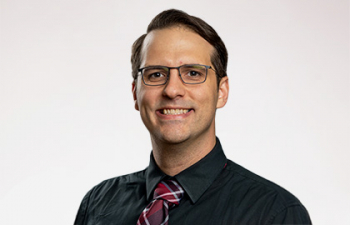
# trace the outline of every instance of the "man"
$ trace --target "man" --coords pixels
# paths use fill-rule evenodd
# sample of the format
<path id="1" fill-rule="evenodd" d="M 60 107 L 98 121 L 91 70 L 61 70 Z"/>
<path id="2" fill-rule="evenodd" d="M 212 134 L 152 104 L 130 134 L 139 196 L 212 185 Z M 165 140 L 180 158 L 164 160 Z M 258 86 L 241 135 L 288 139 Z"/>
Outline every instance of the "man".
<path id="1" fill-rule="evenodd" d="M 227 52 L 224 44 L 213 28 L 200 19 L 177 10 L 168 10 L 157 15 L 148 26 L 147 33 L 141 36 L 133 45 L 132 58 L 133 81 L 132 90 L 136 110 L 140 111 L 141 117 L 151 136 L 152 150 L 149 167 L 142 171 L 104 181 L 88 192 L 81 204 L 75 223 L 76 225 L 109 224 L 149 224 L 153 225 L 166 224 L 211 224 L 215 225 L 224 224 L 311 224 L 307 211 L 298 199 L 282 188 L 254 174 L 231 161 L 226 159 L 218 139 L 215 135 L 215 111 L 226 104 L 229 91 L 228 79 L 226 74 L 227 60 Z"/>

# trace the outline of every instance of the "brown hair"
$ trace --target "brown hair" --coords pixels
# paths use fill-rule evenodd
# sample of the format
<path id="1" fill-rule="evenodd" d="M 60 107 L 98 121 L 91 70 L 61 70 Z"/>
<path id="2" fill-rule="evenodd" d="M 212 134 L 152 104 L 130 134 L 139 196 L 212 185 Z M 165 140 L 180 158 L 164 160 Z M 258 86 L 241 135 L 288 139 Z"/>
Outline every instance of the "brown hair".
<path id="1" fill-rule="evenodd" d="M 141 64 L 141 51 L 143 42 L 147 34 L 154 30 L 162 29 L 171 27 L 176 26 L 183 26 L 191 30 L 199 35 L 207 41 L 214 47 L 214 51 L 211 57 L 211 61 L 213 65 L 216 72 L 218 85 L 222 77 L 227 76 L 227 66 L 228 54 L 225 46 L 223 42 L 219 36 L 216 32 L 211 26 L 201 19 L 190 15 L 182 11 L 174 9 L 170 9 L 162 12 L 159 14 L 152 20 L 147 29 L 147 33 L 139 37 L 134 43 L 132 47 L 132 54 L 131 58 L 132 68 L 132 75 L 135 81 L 138 75 L 138 70 Z"/>

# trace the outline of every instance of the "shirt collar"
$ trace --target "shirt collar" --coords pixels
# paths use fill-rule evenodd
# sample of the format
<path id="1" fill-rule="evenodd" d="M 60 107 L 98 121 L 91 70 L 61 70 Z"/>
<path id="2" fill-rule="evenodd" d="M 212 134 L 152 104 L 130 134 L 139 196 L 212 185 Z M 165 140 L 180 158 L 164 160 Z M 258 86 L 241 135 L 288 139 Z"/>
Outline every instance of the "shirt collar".
<path id="1" fill-rule="evenodd" d="M 216 144 L 209 154 L 193 165 L 173 177 L 179 182 L 179 183 L 183 188 L 193 203 L 195 203 L 209 187 L 214 181 L 224 167 L 226 163 L 227 159 L 222 149 L 220 142 L 218 138 L 216 138 Z M 153 195 L 153 192 L 159 182 L 168 176 L 162 172 L 156 164 L 152 153 L 151 155 L 150 163 L 146 173 L 146 183 L 147 199 L 150 200 Z"/>

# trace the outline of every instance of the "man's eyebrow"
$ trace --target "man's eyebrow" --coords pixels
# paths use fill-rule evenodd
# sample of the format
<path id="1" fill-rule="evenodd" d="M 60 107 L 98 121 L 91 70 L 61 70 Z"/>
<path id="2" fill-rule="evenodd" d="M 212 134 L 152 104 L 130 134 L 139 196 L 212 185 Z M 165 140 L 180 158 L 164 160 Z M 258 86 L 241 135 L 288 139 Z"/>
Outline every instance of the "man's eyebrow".
<path id="1" fill-rule="evenodd" d="M 150 64 L 152 65 L 146 65 L 143 67 L 166 67 L 168 66 L 162 65 L 154 65 Z"/>
<path id="2" fill-rule="evenodd" d="M 149 65 L 147 64 L 144 66 L 140 68 L 151 67 L 171 67 L 173 66 L 159 65 L 151 65 L 153 64 Z M 174 66 L 174 67 L 178 67 L 186 65 L 204 65 L 201 63 L 185 63 L 178 66 Z"/>
<path id="3" fill-rule="evenodd" d="M 167 66 L 163 65 L 144 65 L 146 66 L 140 68 L 144 68 L 155 67 L 162 68 L 167 68 Z"/>

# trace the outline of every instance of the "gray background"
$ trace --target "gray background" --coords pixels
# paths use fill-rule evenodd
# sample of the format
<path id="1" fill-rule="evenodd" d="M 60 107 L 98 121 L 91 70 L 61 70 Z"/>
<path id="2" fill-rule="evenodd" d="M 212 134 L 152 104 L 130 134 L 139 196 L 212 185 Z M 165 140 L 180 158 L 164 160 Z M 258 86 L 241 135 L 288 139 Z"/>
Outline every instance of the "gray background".
<path id="1" fill-rule="evenodd" d="M 148 133 L 141 121 L 138 112 L 134 110 L 131 89 L 131 77 L 130 54 L 133 41 L 143 33 L 151 19 L 163 9 L 177 8 L 202 18 L 214 27 L 223 39 L 229 51 L 229 62 L 228 71 L 231 91 L 227 105 L 217 111 L 217 133 L 229 158 L 258 174 L 280 184 L 298 197 L 308 209 L 315 224 L 350 224 L 349 133 L 349 2 L 338 0 L 301 0 L 191 1 L 185 0 L 171 1 L 51 0 L 1 0 L 0 120 L 0 224 L 72 224 L 81 200 L 90 188 L 104 179 L 144 169 L 148 164 L 151 147 Z"/>

